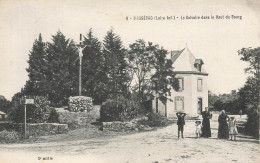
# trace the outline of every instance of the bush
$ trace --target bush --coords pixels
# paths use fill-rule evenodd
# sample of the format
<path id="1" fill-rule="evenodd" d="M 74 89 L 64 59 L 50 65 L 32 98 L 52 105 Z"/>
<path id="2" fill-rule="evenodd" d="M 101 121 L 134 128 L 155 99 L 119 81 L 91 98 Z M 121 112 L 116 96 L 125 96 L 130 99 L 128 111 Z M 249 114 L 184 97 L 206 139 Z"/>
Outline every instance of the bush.
<path id="1" fill-rule="evenodd" d="M 247 124 L 246 122 L 245 131 L 246 133 L 259 139 L 259 115 L 257 111 L 256 112 L 256 108 L 250 108 L 247 113 L 248 117 Z"/>
<path id="2" fill-rule="evenodd" d="M 22 135 L 17 132 L 12 130 L 13 131 L 11 131 L 4 130 L 0 132 L 0 140 L 17 140 L 22 138 Z"/>
<path id="3" fill-rule="evenodd" d="M 165 126 L 171 122 L 164 116 L 156 113 L 154 113 L 152 112 L 148 114 L 148 118 L 147 125 L 151 127 L 158 127 Z"/>
<path id="4" fill-rule="evenodd" d="M 35 96 L 33 97 L 34 101 L 34 105 L 28 105 L 26 106 L 26 110 L 27 122 L 30 123 L 38 123 L 47 122 L 49 117 L 49 114 L 51 110 L 49 104 L 49 102 L 46 97 L 40 96 Z M 20 100 L 18 99 L 13 103 L 16 103 L 12 106 L 14 107 L 10 114 L 10 116 L 11 120 L 17 123 L 23 123 L 24 121 L 24 105 L 23 105 L 18 102 Z"/>
<path id="5" fill-rule="evenodd" d="M 48 117 L 48 122 L 51 123 L 60 123 L 59 119 L 59 115 L 55 109 L 53 108 L 52 107 L 50 114 L 49 119 Z"/>
<path id="6" fill-rule="evenodd" d="M 100 119 L 102 122 L 119 121 L 131 120 L 132 119 L 138 115 L 138 110 L 136 104 L 131 100 L 127 100 L 125 97 L 121 96 L 117 96 L 117 97 L 110 99 L 107 100 L 105 104 L 101 106 L 100 111 Z"/>
<path id="7" fill-rule="evenodd" d="M 146 115 L 147 118 L 142 118 L 137 121 L 138 126 L 142 126 L 157 127 L 161 127 L 166 126 L 173 123 L 173 121 L 169 120 L 164 116 L 157 113 L 154 113 L 152 112 Z"/>

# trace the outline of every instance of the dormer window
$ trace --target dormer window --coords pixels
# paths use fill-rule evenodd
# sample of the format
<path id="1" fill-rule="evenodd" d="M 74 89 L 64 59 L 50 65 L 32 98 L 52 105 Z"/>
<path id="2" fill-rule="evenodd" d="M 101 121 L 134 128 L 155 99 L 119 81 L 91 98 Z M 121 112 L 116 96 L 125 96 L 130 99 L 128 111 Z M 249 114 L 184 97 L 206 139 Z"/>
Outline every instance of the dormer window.
<path id="1" fill-rule="evenodd" d="M 204 63 L 203 63 L 202 59 L 195 59 L 194 67 L 200 72 L 201 72 L 201 68 Z"/>

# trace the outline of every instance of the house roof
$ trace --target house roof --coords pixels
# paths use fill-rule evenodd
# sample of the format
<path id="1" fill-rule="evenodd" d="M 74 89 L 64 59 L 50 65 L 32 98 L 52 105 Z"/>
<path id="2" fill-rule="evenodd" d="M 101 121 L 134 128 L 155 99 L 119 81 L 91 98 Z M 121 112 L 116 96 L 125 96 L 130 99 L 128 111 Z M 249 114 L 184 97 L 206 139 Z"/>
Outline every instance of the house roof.
<path id="1" fill-rule="evenodd" d="M 179 73 L 191 74 L 195 74 L 208 75 L 208 74 L 202 66 L 200 71 L 195 67 L 195 64 L 200 64 L 202 65 L 203 63 L 202 59 L 196 59 L 195 57 L 186 46 L 185 48 L 180 51 L 172 51 L 171 54 L 171 58 L 173 62 L 174 72 Z"/>
<path id="2" fill-rule="evenodd" d="M 171 51 L 171 57 L 173 58 L 171 58 L 173 62 L 174 63 L 180 55 L 184 50 L 184 49 L 180 51 Z"/>

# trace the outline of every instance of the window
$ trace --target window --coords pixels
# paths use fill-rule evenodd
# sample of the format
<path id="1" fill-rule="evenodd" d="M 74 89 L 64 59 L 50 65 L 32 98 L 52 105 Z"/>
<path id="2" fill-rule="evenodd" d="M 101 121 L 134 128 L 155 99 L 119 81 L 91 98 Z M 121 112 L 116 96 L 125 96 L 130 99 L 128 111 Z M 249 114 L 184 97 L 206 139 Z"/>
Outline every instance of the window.
<path id="1" fill-rule="evenodd" d="M 184 89 L 184 78 L 178 78 L 179 86 L 179 90 L 177 91 L 183 91 Z"/>
<path id="2" fill-rule="evenodd" d="M 180 111 L 184 111 L 184 97 L 180 96 L 176 96 L 178 97 L 175 97 L 175 109 L 177 112 Z"/>
<path id="3" fill-rule="evenodd" d="M 202 84 L 202 79 L 198 79 L 197 84 L 197 89 L 198 91 L 202 91 L 203 89 L 202 90 L 203 87 L 202 86 L 203 82 Z"/>

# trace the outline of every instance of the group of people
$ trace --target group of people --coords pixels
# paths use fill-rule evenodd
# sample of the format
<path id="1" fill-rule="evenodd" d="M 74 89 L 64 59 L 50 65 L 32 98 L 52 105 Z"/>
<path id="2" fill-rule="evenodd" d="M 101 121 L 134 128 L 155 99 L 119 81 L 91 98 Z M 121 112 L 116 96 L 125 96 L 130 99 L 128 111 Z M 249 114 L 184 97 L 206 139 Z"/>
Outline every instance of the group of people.
<path id="1" fill-rule="evenodd" d="M 218 120 L 219 124 L 218 133 L 218 138 L 221 139 L 229 139 L 230 137 L 230 140 L 236 140 L 236 135 L 238 134 L 236 125 L 236 121 L 235 117 L 230 117 L 226 114 L 224 110 L 222 110 L 219 116 Z"/>
<path id="2" fill-rule="evenodd" d="M 234 117 L 230 117 L 226 114 L 224 110 L 222 110 L 218 118 L 219 127 L 218 128 L 218 138 L 221 139 L 228 139 L 230 136 L 230 140 L 236 140 L 236 135 L 238 134 L 236 126 L 236 120 Z M 210 119 L 212 118 L 212 114 L 209 112 L 207 108 L 206 109 L 206 110 L 202 112 L 202 117 L 203 119 L 201 124 L 201 121 L 197 121 L 195 122 L 196 130 L 196 136 L 197 138 L 202 137 L 207 138 L 211 137 Z M 183 139 L 183 132 L 185 123 L 185 119 L 186 113 L 182 112 L 181 112 L 176 113 L 176 114 L 178 118 L 177 124 L 178 126 L 178 138 L 180 138 L 180 134 Z"/>

